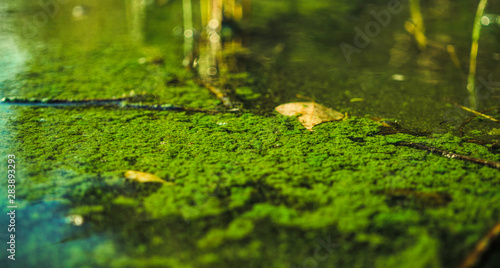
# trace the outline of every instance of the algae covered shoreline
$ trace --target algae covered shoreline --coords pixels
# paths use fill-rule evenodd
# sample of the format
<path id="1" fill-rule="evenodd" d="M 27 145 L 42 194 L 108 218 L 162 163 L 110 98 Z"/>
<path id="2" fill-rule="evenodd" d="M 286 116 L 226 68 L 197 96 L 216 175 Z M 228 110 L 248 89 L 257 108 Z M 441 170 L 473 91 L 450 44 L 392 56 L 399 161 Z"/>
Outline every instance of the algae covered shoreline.
<path id="1" fill-rule="evenodd" d="M 415 137 L 405 134 L 378 136 L 379 124 L 367 119 L 355 119 L 319 125 L 312 134 L 293 119 L 281 116 L 263 117 L 250 114 L 236 115 L 189 115 L 173 112 L 112 111 L 98 109 L 72 110 L 39 108 L 24 111 L 24 116 L 10 122 L 17 132 L 15 151 L 22 166 L 22 176 L 30 180 L 19 180 L 17 187 L 26 211 L 51 204 L 71 215 L 81 215 L 85 220 L 86 230 L 71 231 L 69 225 L 64 228 L 62 245 L 45 247 L 46 256 L 28 254 L 30 261 L 38 262 L 49 256 L 51 251 L 70 246 L 73 239 L 85 241 L 95 236 L 112 238 L 95 242 L 99 245 L 90 251 L 91 258 L 81 256 L 75 263 L 121 267 L 169 265 L 191 267 L 221 265 L 228 266 L 250 264 L 257 266 L 285 267 L 322 260 L 324 267 L 346 265 L 369 267 L 375 262 L 380 267 L 415 267 L 412 258 L 422 263 L 422 267 L 450 267 L 460 261 L 456 256 L 464 256 L 487 229 L 495 223 L 495 208 L 498 201 L 498 170 L 403 147 L 391 145 L 398 140 L 423 142 L 460 153 L 498 161 L 498 156 L 479 145 L 467 143 L 451 135 L 436 135 L 430 138 Z M 137 185 L 123 179 L 123 169 L 140 170 L 158 175 L 176 185 Z M 334 246 L 314 260 L 318 239 L 323 239 Z M 40 240 L 30 235 L 26 237 L 29 247 L 35 247 Z M 82 254 L 84 250 L 76 242 L 73 250 Z M 40 228 L 49 230 L 55 226 L 45 226 L 42 215 Z M 98 255 L 104 250 L 110 251 L 108 257 Z"/>
<path id="2" fill-rule="evenodd" d="M 16 155 L 17 249 L 15 263 L 8 260 L 5 250 L 0 255 L 9 267 L 212 267 L 458 267 L 487 232 L 500 221 L 500 170 L 399 145 L 403 142 L 418 144 L 488 161 L 500 162 L 495 124 L 476 117 L 464 129 L 464 137 L 460 137 L 458 129 L 468 115 L 441 101 L 442 97 L 464 97 L 456 85 L 459 75 L 449 62 L 434 68 L 379 68 L 388 48 L 408 12 L 402 12 L 350 66 L 342 66 L 344 60 L 334 43 L 351 37 L 353 24 L 362 24 L 370 9 L 354 3 L 294 1 L 295 5 L 277 1 L 254 1 L 255 20 L 245 29 L 252 36 L 249 50 L 239 55 L 248 69 L 231 77 L 232 86 L 245 107 L 241 112 L 225 113 L 219 100 L 195 81 L 193 74 L 183 67 L 182 39 L 176 32 L 181 24 L 182 1 L 157 1 L 135 15 L 129 6 L 117 1 L 99 2 L 89 0 L 84 4 L 68 1 L 34 39 L 24 39 L 17 24 L 38 8 L 31 3 L 13 4 L 1 13 L 11 25 L 9 43 L 2 43 L 9 53 L 3 58 L 14 74 L 1 78 L 0 91 L 2 97 L 27 99 L 90 100 L 141 96 L 142 103 L 149 105 L 168 104 L 213 112 L 140 110 L 111 107 L 28 107 L 0 104 L 2 132 L 2 161 L 7 164 L 7 155 Z M 297 93 L 349 115 L 345 120 L 320 124 L 311 133 L 297 119 L 272 112 L 276 105 L 299 100 Z M 169 184 L 140 183 L 125 179 L 126 170 L 136 170 L 156 175 Z M 500 259 L 495 241 L 478 267 L 495 267 Z M 385 127 L 375 117 L 397 120 L 401 129 Z M 86 13 L 75 20 L 74 7 L 80 5 Z M 498 94 L 495 90 L 484 105 L 494 104 Z M 0 228 L 9 220 L 3 205 Z M 404 82 L 392 79 L 394 72 L 407 78 Z M 143 19 L 140 33 L 133 25 Z M 7 184 L 1 183 L 0 190 L 7 193 Z M 0 172 L 7 174 L 7 165 L 1 165 Z M 459 11 L 467 9 L 465 4 L 454 7 Z M 458 48 L 463 40 L 456 36 Z M 494 66 L 488 60 L 483 66 Z"/>

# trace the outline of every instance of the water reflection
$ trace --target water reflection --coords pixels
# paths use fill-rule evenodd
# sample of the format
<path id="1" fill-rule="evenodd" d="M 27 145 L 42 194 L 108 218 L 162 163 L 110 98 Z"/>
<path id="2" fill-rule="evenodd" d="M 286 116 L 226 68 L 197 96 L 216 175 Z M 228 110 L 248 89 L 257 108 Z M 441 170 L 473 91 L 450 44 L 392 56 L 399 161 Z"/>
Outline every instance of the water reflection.
<path id="1" fill-rule="evenodd" d="M 8 11 L 10 6 L 3 2 L 0 6 L 0 36 L 3 36 L 0 39 L 0 66 L 1 70 L 0 75 L 0 89 L 2 88 L 2 84 L 5 80 L 14 79 L 16 75 L 24 70 L 26 65 L 25 64 L 29 57 L 25 47 L 21 46 L 21 40 L 23 36 L 21 35 L 14 29 L 15 21 Z"/>
<path id="2" fill-rule="evenodd" d="M 128 25 L 130 34 L 132 40 L 138 44 L 142 44 L 144 37 L 144 33 L 146 10 L 146 0 L 125 0 L 126 5 L 126 9 Z"/>
<path id="3" fill-rule="evenodd" d="M 0 89 L 1 87 L 1 83 L 6 80 L 14 79 L 16 75 L 24 70 L 26 66 L 25 64 L 29 56 L 26 50 L 23 49 L 19 44 L 18 37 L 14 34 L 4 31 L 0 35 L 2 35 L 2 39 L 0 39 L 0 66 L 2 66 L 2 70 L 0 73 Z"/>

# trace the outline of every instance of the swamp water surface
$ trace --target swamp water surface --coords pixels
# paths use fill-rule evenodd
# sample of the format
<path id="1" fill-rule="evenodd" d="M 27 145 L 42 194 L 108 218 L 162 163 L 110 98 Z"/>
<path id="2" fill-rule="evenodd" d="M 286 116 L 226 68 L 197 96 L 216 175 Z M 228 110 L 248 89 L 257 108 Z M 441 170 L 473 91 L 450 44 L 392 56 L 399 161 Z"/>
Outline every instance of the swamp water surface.
<path id="1" fill-rule="evenodd" d="M 356 47 L 357 28 L 365 32 L 367 24 L 377 21 L 371 13 L 389 10 L 388 1 L 253 1 L 251 20 L 230 29 L 245 34 L 248 47 L 238 56 L 245 70 L 231 75 L 232 86 L 245 108 L 243 113 L 208 113 L 122 109 L 115 107 L 36 107 L 1 104 L 2 173 L 7 175 L 7 155 L 15 155 L 16 188 L 15 261 L 8 259 L 9 219 L 7 176 L 0 186 L 3 195 L 0 234 L 2 267 L 458 267 L 481 239 L 500 219 L 500 172 L 493 168 L 396 145 L 400 142 L 413 142 L 498 163 L 498 123 L 476 118 L 465 126 L 462 138 L 458 128 L 471 115 L 444 100 L 448 99 L 468 106 L 467 79 L 472 27 L 477 3 L 466 1 L 421 2 L 429 46 L 420 51 L 403 24 L 411 17 L 407 1 L 401 1 L 400 11 L 392 12 L 386 26 L 367 40 L 366 47 Z M 183 1 L 70 1 L 42 7 L 35 1 L 0 1 L 0 96 L 6 98 L 77 100 L 108 99 L 129 96 L 131 91 L 148 97 L 145 102 L 203 109 L 221 109 L 220 101 L 198 83 L 183 66 Z M 490 1 L 485 13 L 492 23 L 482 28 L 477 67 L 477 81 L 490 83 L 479 92 L 478 111 L 499 105 L 500 45 L 499 4 Z M 347 120 L 317 125 L 311 133 L 294 118 L 279 115 L 272 110 L 280 104 L 302 101 L 298 94 L 349 115 Z M 141 184 L 124 179 L 126 169 L 153 173 L 171 184 Z M 479 267 L 494 267 L 500 260 L 497 246 L 480 259 Z M 370 118 L 381 118 L 398 126 L 388 130 Z M 341 43 L 352 45 L 356 51 L 349 55 L 341 52 Z M 497 109 L 488 113 L 498 119 Z M 452 44 L 456 54 L 448 52 Z"/>

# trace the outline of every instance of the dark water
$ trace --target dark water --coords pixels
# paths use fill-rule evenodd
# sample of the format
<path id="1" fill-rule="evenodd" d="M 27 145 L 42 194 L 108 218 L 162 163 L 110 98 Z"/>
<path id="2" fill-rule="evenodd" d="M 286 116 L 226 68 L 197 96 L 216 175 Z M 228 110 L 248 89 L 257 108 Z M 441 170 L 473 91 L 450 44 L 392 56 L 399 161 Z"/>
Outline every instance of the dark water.
<path id="1" fill-rule="evenodd" d="M 389 10 L 382 4 L 356 4 L 343 6 L 338 2 L 307 12 L 299 7 L 292 7 L 286 12 L 277 14 L 272 22 L 260 28 L 253 43 L 257 50 L 269 51 L 280 43 L 284 48 L 266 77 L 265 91 L 279 103 L 298 100 L 296 94 L 307 96 L 327 105 L 359 116 L 368 115 L 398 119 L 404 127 L 418 128 L 435 132 L 450 132 L 469 115 L 449 106 L 444 100 L 450 99 L 467 106 L 466 78 L 468 71 L 471 25 L 473 4 L 462 2 L 447 3 L 445 7 L 428 3 L 427 10 L 437 9 L 424 15 L 430 45 L 425 51 L 419 51 L 403 27 L 409 16 L 407 7 L 385 19 L 386 27 L 380 26 L 373 15 Z M 493 81 L 488 91 L 484 86 L 480 91 L 480 110 L 495 106 L 500 101 L 498 91 L 491 87 L 499 73 L 498 25 L 492 24 L 482 30 L 477 78 L 481 81 Z M 461 66 L 455 66 L 449 54 L 443 49 L 447 45 L 454 45 Z M 352 54 L 342 53 L 341 44 L 349 44 Z M 367 47 L 359 48 L 354 42 L 364 34 L 359 43 Z M 358 97 L 365 101 L 353 102 Z"/>
<path id="2" fill-rule="evenodd" d="M 250 86 L 261 98 L 250 103 L 249 107 L 260 107 L 269 110 L 279 104 L 298 100 L 296 94 L 306 96 L 326 105 L 355 116 L 370 116 L 397 119 L 402 126 L 442 133 L 452 131 L 470 115 L 444 101 L 449 99 L 467 106 L 468 96 L 466 88 L 470 50 L 474 3 L 462 2 L 424 3 L 424 19 L 429 46 L 421 52 L 403 26 L 409 18 L 408 3 L 404 1 L 390 8 L 384 1 L 359 2 L 333 1 L 322 2 L 286 1 L 253 1 L 251 22 L 242 25 L 251 54 L 245 63 L 253 81 Z M 36 4 L 3 4 L 3 63 L 2 81 L 11 78 L 37 62 L 36 58 L 45 53 L 63 56 L 68 49 L 82 56 L 78 59 L 92 64 L 91 54 L 102 44 L 112 43 L 131 51 L 146 47 L 150 49 L 168 49 L 174 52 L 168 62 L 178 61 L 182 56 L 182 38 L 173 34 L 182 27 L 182 7 L 175 1 L 159 6 L 145 1 L 89 3 L 76 4 L 69 0 L 68 4 L 42 7 Z M 479 86 L 479 110 L 494 107 L 499 100 L 498 83 L 500 52 L 498 46 L 499 27 L 494 12 L 498 4 L 490 3 L 487 10 L 491 23 L 482 28 L 477 68 L 477 82 Z M 5 96 L 23 96 L 22 87 L 9 85 L 2 88 Z M 454 47 L 459 66 L 455 65 L 446 48 L 447 44 Z M 48 90 L 44 97 L 57 97 L 59 93 Z"/>

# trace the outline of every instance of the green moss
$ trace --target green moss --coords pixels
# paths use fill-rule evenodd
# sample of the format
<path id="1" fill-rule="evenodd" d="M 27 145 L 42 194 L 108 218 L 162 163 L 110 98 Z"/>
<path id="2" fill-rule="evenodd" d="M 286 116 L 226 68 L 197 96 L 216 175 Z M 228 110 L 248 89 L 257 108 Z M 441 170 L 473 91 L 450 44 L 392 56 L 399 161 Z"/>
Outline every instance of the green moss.
<path id="1" fill-rule="evenodd" d="M 357 266 L 364 267 L 372 260 L 389 267 L 404 260 L 418 258 L 422 267 L 443 265 L 453 256 L 466 252 L 484 231 L 498 219 L 500 197 L 496 181 L 500 171 L 455 159 L 445 158 L 415 149 L 392 145 L 396 141 L 412 141 L 494 161 L 498 157 L 482 146 L 466 143 L 452 135 L 437 135 L 427 138 L 402 134 L 378 136 L 379 125 L 368 119 L 355 119 L 318 125 L 313 132 L 306 131 L 294 117 L 223 114 L 212 115 L 128 110 L 84 109 L 17 108 L 20 116 L 10 122 L 10 127 L 16 127 L 20 160 L 29 172 L 29 176 L 19 181 L 20 195 L 29 200 L 45 199 L 46 193 L 41 186 L 58 184 L 54 195 L 79 205 L 72 210 L 83 215 L 96 228 L 113 230 L 117 225 L 129 230 L 137 228 L 142 223 L 115 216 L 113 210 L 128 208 L 128 212 L 154 221 L 136 230 L 139 234 L 123 233 L 132 243 L 114 245 L 121 251 L 129 252 L 127 258 L 117 262 L 126 266 L 150 266 L 157 262 L 143 260 L 141 256 L 147 253 L 154 259 L 169 254 L 173 261 L 189 266 L 228 263 L 236 264 L 251 259 L 257 265 L 278 256 L 283 263 L 301 263 L 303 259 L 314 255 L 315 242 L 297 245 L 296 238 L 328 231 L 336 233 L 338 241 L 344 247 L 335 251 L 325 263 L 340 265 L 344 256 L 356 247 Z M 139 170 L 156 174 L 165 179 L 176 182 L 176 186 L 138 185 L 123 178 L 124 170 Z M 142 251 L 131 241 L 147 233 L 152 237 L 141 243 Z M 277 239 L 272 230 L 284 229 L 287 238 Z M 438 237 L 441 232 L 450 234 L 446 241 Z M 186 244 L 179 248 L 171 239 Z M 267 255 L 258 253 L 276 247 Z M 158 230 L 169 230 L 167 236 Z M 286 245 L 287 250 L 279 250 Z"/>

